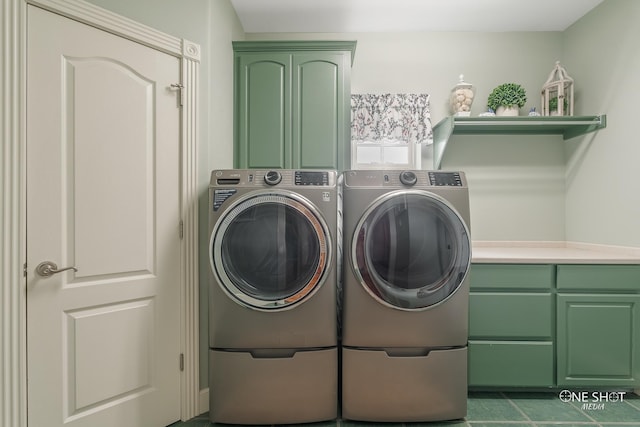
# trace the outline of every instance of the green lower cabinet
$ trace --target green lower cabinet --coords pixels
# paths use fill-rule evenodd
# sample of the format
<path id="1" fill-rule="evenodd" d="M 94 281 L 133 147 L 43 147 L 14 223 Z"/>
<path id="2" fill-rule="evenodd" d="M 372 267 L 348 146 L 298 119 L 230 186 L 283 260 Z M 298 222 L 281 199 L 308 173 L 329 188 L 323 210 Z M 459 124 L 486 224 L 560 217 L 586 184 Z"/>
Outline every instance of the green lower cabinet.
<path id="1" fill-rule="evenodd" d="M 554 382 L 554 348 L 552 340 L 553 330 L 553 312 L 552 295 L 548 293 L 514 293 L 474 292 L 470 294 L 470 330 L 468 377 L 469 387 L 551 387 Z"/>
<path id="2" fill-rule="evenodd" d="M 640 385 L 640 295 L 578 294 L 561 294 L 557 295 L 557 340 L 558 344 L 557 357 L 557 386 L 625 386 L 636 387 Z"/>
<path id="3" fill-rule="evenodd" d="M 548 264 L 473 264 L 470 273 L 470 281 L 472 290 L 509 290 L 519 292 L 530 290 L 547 290 L 553 288 L 555 281 L 555 266 Z"/>
<path id="4" fill-rule="evenodd" d="M 534 388 L 545 387 L 638 388 L 640 384 L 640 265 L 597 265 L 473 264 L 471 271 L 471 285 L 469 315 L 468 383 L 470 387 L 509 387 Z"/>
<path id="5" fill-rule="evenodd" d="M 554 351 L 553 342 L 488 341 L 472 341 L 469 344 L 468 386 L 473 387 L 549 387 L 554 386 Z"/>
<path id="6" fill-rule="evenodd" d="M 640 293 L 640 265 L 557 265 L 557 287 L 559 291 L 575 291 L 583 293 L 598 292 L 606 293 L 614 291 L 622 293 L 635 294 Z"/>
<path id="7" fill-rule="evenodd" d="M 553 297 L 551 293 L 527 293 L 470 292 L 469 320 L 469 335 L 471 339 L 485 339 L 550 340 L 553 335 Z"/>
<path id="8" fill-rule="evenodd" d="M 555 270 L 554 265 L 512 264 L 473 264 L 471 271 L 471 286 L 469 311 L 468 387 L 509 387 L 547 388 L 554 385 L 555 376 L 554 365 L 555 357 L 553 339 L 555 328 L 554 318 L 555 314 L 553 289 Z"/>

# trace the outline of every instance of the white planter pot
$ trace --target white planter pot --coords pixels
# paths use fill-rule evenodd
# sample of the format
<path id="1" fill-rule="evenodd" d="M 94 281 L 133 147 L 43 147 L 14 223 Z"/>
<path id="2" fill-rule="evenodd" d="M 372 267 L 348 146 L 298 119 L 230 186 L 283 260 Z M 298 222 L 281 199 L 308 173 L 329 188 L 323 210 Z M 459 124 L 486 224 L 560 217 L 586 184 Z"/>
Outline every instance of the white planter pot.
<path id="1" fill-rule="evenodd" d="M 519 108 L 517 107 L 507 107 L 501 106 L 497 108 L 496 113 L 497 116 L 519 116 Z"/>

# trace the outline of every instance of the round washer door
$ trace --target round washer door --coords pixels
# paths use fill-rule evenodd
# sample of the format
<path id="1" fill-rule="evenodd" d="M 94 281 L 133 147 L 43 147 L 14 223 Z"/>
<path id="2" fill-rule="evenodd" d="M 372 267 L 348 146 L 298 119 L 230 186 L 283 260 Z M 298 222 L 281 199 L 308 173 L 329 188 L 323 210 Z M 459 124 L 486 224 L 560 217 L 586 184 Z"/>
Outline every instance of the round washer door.
<path id="1" fill-rule="evenodd" d="M 368 208 L 357 225 L 352 242 L 352 261 L 356 275 L 368 293 L 384 305 L 405 310 L 422 310 L 438 304 L 453 295 L 463 282 L 469 269 L 471 260 L 471 244 L 468 229 L 464 221 L 452 206 L 444 199 L 432 193 L 421 191 L 398 191 L 389 193 L 378 199 Z"/>
<path id="2" fill-rule="evenodd" d="M 255 309 L 270 310 L 289 308 L 311 296 L 323 283 L 330 261 L 330 236 L 326 224 L 310 202 L 295 193 L 283 191 L 269 193 L 249 194 L 238 201 L 220 218 L 213 229 L 210 244 L 210 257 L 212 269 L 223 289 L 238 303 Z"/>

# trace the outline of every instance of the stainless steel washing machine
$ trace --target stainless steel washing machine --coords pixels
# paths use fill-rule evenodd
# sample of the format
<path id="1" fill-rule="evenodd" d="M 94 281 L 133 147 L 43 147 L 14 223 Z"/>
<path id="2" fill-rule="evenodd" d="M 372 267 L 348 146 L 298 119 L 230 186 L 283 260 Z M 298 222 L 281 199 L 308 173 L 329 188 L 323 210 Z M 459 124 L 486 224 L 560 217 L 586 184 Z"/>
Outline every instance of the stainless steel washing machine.
<path id="1" fill-rule="evenodd" d="M 344 172 L 344 270 L 342 328 L 342 416 L 346 419 L 381 422 L 433 421 L 463 418 L 466 414 L 467 388 L 467 353 L 469 285 L 467 279 L 471 258 L 471 244 L 469 232 L 469 199 L 466 178 L 463 172 L 422 171 L 359 170 Z"/>
<path id="2" fill-rule="evenodd" d="M 337 175 L 335 171 L 303 170 L 217 170 L 212 172 L 209 193 L 209 257 L 211 269 L 209 342 L 210 346 L 210 415 L 213 422 L 237 424 L 289 424 L 334 419 L 337 415 L 338 368 L 337 331 L 337 290 L 338 198 Z"/>

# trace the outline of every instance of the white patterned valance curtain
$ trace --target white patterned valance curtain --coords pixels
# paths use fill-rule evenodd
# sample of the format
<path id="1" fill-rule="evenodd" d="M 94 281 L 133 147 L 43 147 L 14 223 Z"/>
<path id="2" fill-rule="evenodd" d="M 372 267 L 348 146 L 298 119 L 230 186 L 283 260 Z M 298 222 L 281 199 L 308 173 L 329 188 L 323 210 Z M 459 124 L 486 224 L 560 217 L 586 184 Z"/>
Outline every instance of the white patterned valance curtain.
<path id="1" fill-rule="evenodd" d="M 376 142 L 393 143 L 418 143 L 431 144 L 433 140 L 428 94 L 351 94 L 351 139 L 355 144 Z"/>

